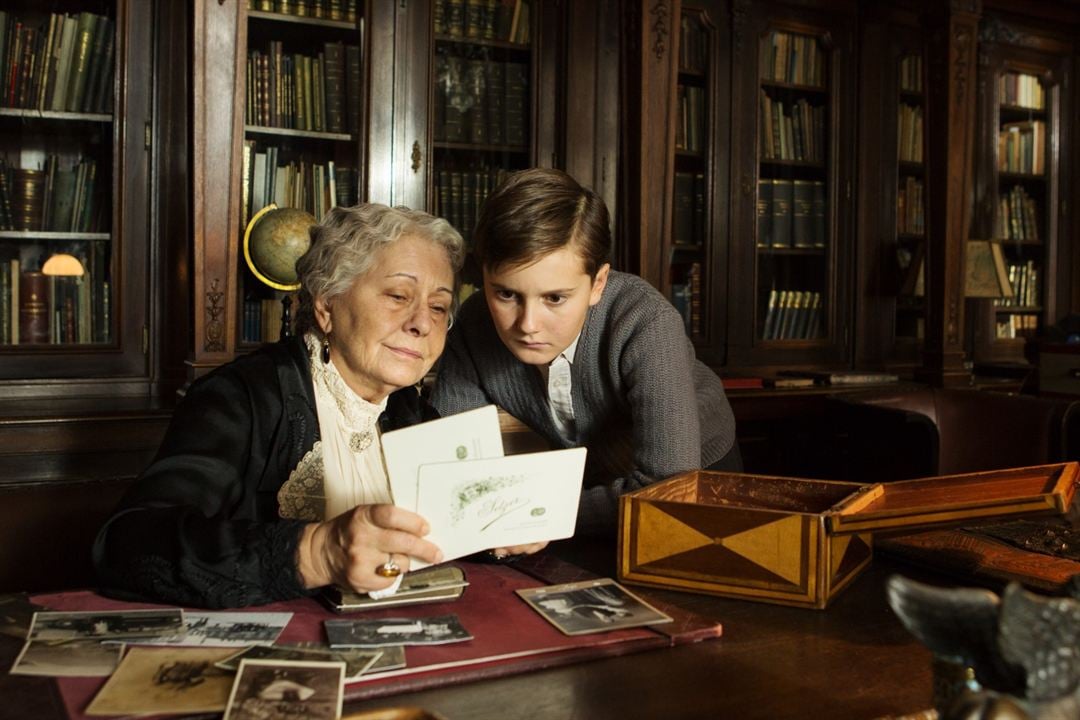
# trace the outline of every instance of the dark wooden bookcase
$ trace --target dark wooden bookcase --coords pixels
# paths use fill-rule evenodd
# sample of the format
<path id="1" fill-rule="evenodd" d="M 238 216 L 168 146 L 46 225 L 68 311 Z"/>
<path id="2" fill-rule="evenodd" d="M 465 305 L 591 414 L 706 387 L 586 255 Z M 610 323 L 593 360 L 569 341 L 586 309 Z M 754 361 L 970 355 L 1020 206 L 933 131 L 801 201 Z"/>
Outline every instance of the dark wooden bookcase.
<path id="1" fill-rule="evenodd" d="M 3 163 L 4 186 L 0 194 L 5 209 L 0 217 L 0 310 L 4 317 L 0 339 L 0 391 L 6 398 L 60 393 L 146 394 L 150 383 L 150 244 L 148 195 L 152 4 L 114 0 L 67 1 L 47 4 L 16 0 L 4 4 L 1 59 L 6 73 L 0 105 L 0 159 Z M 81 275 L 48 275 L 54 264 L 46 262 L 63 255 L 72 257 Z"/>
<path id="2" fill-rule="evenodd" d="M 980 35 L 979 130 L 976 153 L 976 202 L 972 236 L 994 239 L 1000 245 L 1013 295 L 979 302 L 972 318 L 972 345 L 976 360 L 1024 362 L 1026 342 L 1060 319 L 1068 305 L 1069 267 L 1069 167 L 1065 159 L 1071 156 L 1071 83 L 1073 43 L 1050 32 L 1038 32 L 992 13 L 983 19 Z"/>
<path id="3" fill-rule="evenodd" d="M 746 13 L 747 28 L 736 27 L 736 38 L 733 67 L 741 68 L 734 79 L 733 106 L 732 176 L 737 180 L 732 192 L 731 269 L 733 280 L 728 292 L 728 362 L 735 366 L 845 365 L 850 363 L 852 249 L 848 201 L 852 193 L 853 79 L 853 18 L 770 3 L 753 4 Z"/>

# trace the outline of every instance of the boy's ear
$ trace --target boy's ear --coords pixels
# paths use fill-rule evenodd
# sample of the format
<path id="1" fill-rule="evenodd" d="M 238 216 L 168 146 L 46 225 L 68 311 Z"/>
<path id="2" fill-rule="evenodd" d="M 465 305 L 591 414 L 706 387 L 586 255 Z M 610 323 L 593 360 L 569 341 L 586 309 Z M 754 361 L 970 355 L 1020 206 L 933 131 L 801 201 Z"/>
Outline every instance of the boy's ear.
<path id="1" fill-rule="evenodd" d="M 592 284 L 589 301 L 590 306 L 597 304 L 601 298 L 606 285 L 610 269 L 610 263 L 605 263 L 597 272 Z"/>

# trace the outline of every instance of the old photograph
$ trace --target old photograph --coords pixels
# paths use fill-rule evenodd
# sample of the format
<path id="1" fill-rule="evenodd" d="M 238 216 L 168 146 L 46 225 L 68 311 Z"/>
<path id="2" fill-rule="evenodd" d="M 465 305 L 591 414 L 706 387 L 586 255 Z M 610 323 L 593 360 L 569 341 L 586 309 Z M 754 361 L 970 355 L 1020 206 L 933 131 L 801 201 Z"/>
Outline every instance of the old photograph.
<path id="1" fill-rule="evenodd" d="M 293 613 L 223 612 L 190 612 L 185 615 L 186 632 L 169 637 L 163 636 L 139 644 L 221 647 L 238 647 L 252 645 L 272 645 L 291 619 Z"/>
<path id="2" fill-rule="evenodd" d="M 344 675 L 344 664 L 339 662 L 292 662 L 244 659 L 241 664 L 232 689 L 224 720 L 266 720 L 274 718 L 284 718 L 310 720 L 337 720 L 341 715 Z"/>
<path id="3" fill-rule="evenodd" d="M 370 650 L 350 649 L 346 648 L 332 649 L 327 646 L 303 648 L 289 645 L 273 645 L 271 646 L 254 646 L 246 648 L 218 663 L 218 667 L 234 672 L 238 670 L 242 660 L 249 659 L 284 661 L 343 662 L 345 666 L 345 676 L 346 680 L 358 677 L 370 668 L 382 654 L 381 650 L 374 649 Z"/>
<path id="4" fill-rule="evenodd" d="M 95 697 L 86 710 L 86 715 L 151 714 L 158 713 L 219 712 L 225 710 L 234 674 L 216 667 L 217 663 L 234 652 L 228 649 L 160 647 L 131 647 L 125 655 L 119 666 Z"/>
<path id="5" fill-rule="evenodd" d="M 72 640 L 70 641 L 28 641 L 10 671 L 11 674 L 65 677 L 101 677 L 110 675 L 116 668 L 120 658 L 123 646 L 119 644 L 103 644 L 96 640 Z"/>
<path id="6" fill-rule="evenodd" d="M 585 634 L 669 622 L 671 618 L 650 606 L 611 579 L 600 579 L 560 585 L 517 590 L 518 594 L 546 619 L 567 635 Z"/>
<path id="7" fill-rule="evenodd" d="M 328 620 L 324 623 L 330 647 L 381 647 L 385 645 L 422 645 L 443 644 L 471 640 L 472 636 L 461 624 L 456 614 L 422 618 L 389 618 L 369 620 Z"/>
<path id="8" fill-rule="evenodd" d="M 182 609 L 171 609 L 71 612 L 35 612 L 28 640 L 112 639 L 141 638 L 182 634 L 184 630 L 184 619 Z"/>

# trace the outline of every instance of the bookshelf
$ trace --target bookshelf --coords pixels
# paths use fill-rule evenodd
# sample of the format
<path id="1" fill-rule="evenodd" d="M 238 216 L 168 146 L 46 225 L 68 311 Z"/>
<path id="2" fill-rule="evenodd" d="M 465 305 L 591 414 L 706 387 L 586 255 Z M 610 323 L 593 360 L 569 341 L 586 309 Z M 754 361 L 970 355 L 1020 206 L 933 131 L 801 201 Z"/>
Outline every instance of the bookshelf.
<path id="1" fill-rule="evenodd" d="M 309 2 L 283 2 L 279 0 L 248 0 L 246 13 L 245 92 L 241 192 L 241 234 L 251 218 L 269 203 L 305 210 L 319 220 L 334 205 L 350 206 L 359 201 L 361 142 L 365 130 L 363 53 L 364 19 L 356 0 Z M 238 260 L 240 296 L 237 347 L 242 350 L 279 339 L 282 292 L 262 284 L 242 260 Z"/>
<path id="2" fill-rule="evenodd" d="M 715 132 L 713 106 L 717 95 L 715 91 L 717 27 L 713 19 L 714 8 L 683 4 L 680 15 L 675 104 L 672 209 L 672 229 L 663 260 L 664 291 L 683 317 L 687 335 L 699 346 L 708 345 L 712 330 L 712 290 L 714 274 L 711 261 L 714 250 L 711 240 L 713 223 L 710 185 L 713 179 Z"/>
<path id="3" fill-rule="evenodd" d="M 844 17 L 768 4 L 752 20 L 746 36 L 755 42 L 737 42 L 734 66 L 743 68 L 738 84 L 733 156 L 739 164 L 735 177 L 741 178 L 732 227 L 733 285 L 728 301 L 732 309 L 728 354 L 735 366 L 810 366 L 848 363 L 852 341 L 850 283 L 852 252 L 844 200 L 851 191 L 850 126 L 853 116 L 849 100 L 854 94 L 848 59 L 853 46 L 851 27 Z"/>
<path id="4" fill-rule="evenodd" d="M 150 57 L 150 7 L 114 0 L 63 1 L 46 4 L 14 0 L 0 10 L 0 182 L 0 391 L 9 396 L 47 394 L 59 387 L 73 388 L 78 380 L 98 388 L 114 379 L 119 393 L 145 391 L 149 379 L 148 344 L 149 331 L 148 282 L 149 242 L 147 196 L 149 131 L 142 131 L 149 115 Z"/>
<path id="5" fill-rule="evenodd" d="M 1061 318 L 1067 305 L 1068 272 L 1060 267 L 1065 248 L 1067 171 L 1063 173 L 1061 159 L 1069 154 L 1070 139 L 1066 121 L 1070 105 L 1066 82 L 1069 72 L 1068 47 L 1050 37 L 1028 33 L 1022 46 L 1014 43 L 1018 29 L 992 16 L 983 21 L 982 38 L 986 58 L 980 105 L 983 127 L 977 152 L 978 174 L 984 183 L 976 204 L 975 229 L 1000 245 L 1012 296 L 981 301 L 975 320 L 974 354 L 977 361 L 1025 361 L 1025 344 Z"/>
<path id="6" fill-rule="evenodd" d="M 471 250 L 473 229 L 482 203 L 507 172 L 531 167 L 534 156 L 534 105 L 536 69 L 536 26 L 540 21 L 541 3 L 534 0 L 510 0 L 506 2 L 488 2 L 484 0 L 433 0 L 431 16 L 433 36 L 429 110 L 432 133 L 429 210 L 449 221 L 462 235 Z M 483 278 L 470 255 L 463 273 L 463 298 L 479 287 Z"/>
<path id="7" fill-rule="evenodd" d="M 899 51 L 895 62 L 896 82 L 896 170 L 895 239 L 896 299 L 894 325 L 894 345 L 890 360 L 892 364 L 916 365 L 925 335 L 926 307 L 925 299 L 926 211 L 926 144 L 924 140 L 926 127 L 925 63 L 920 44 L 915 43 Z"/>

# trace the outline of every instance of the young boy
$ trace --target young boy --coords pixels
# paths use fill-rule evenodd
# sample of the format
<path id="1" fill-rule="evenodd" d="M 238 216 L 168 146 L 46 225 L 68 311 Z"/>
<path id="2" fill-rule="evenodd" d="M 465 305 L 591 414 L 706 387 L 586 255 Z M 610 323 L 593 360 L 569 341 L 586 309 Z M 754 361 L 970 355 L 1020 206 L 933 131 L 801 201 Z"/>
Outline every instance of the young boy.
<path id="1" fill-rule="evenodd" d="M 462 304 L 438 371 L 432 401 L 441 414 L 449 415 L 493 402 L 523 422 L 557 448 L 586 446 L 588 453 L 577 533 L 612 532 L 617 524 L 617 497 L 678 473 L 699 468 L 741 470 L 733 414 L 718 377 L 696 358 L 679 313 L 663 296 L 641 278 L 611 270 L 608 258 L 611 247 L 608 212 L 601 198 L 559 170 L 533 169 L 509 175 L 485 202 L 475 232 L 475 251 L 483 271 L 484 289 Z"/>

